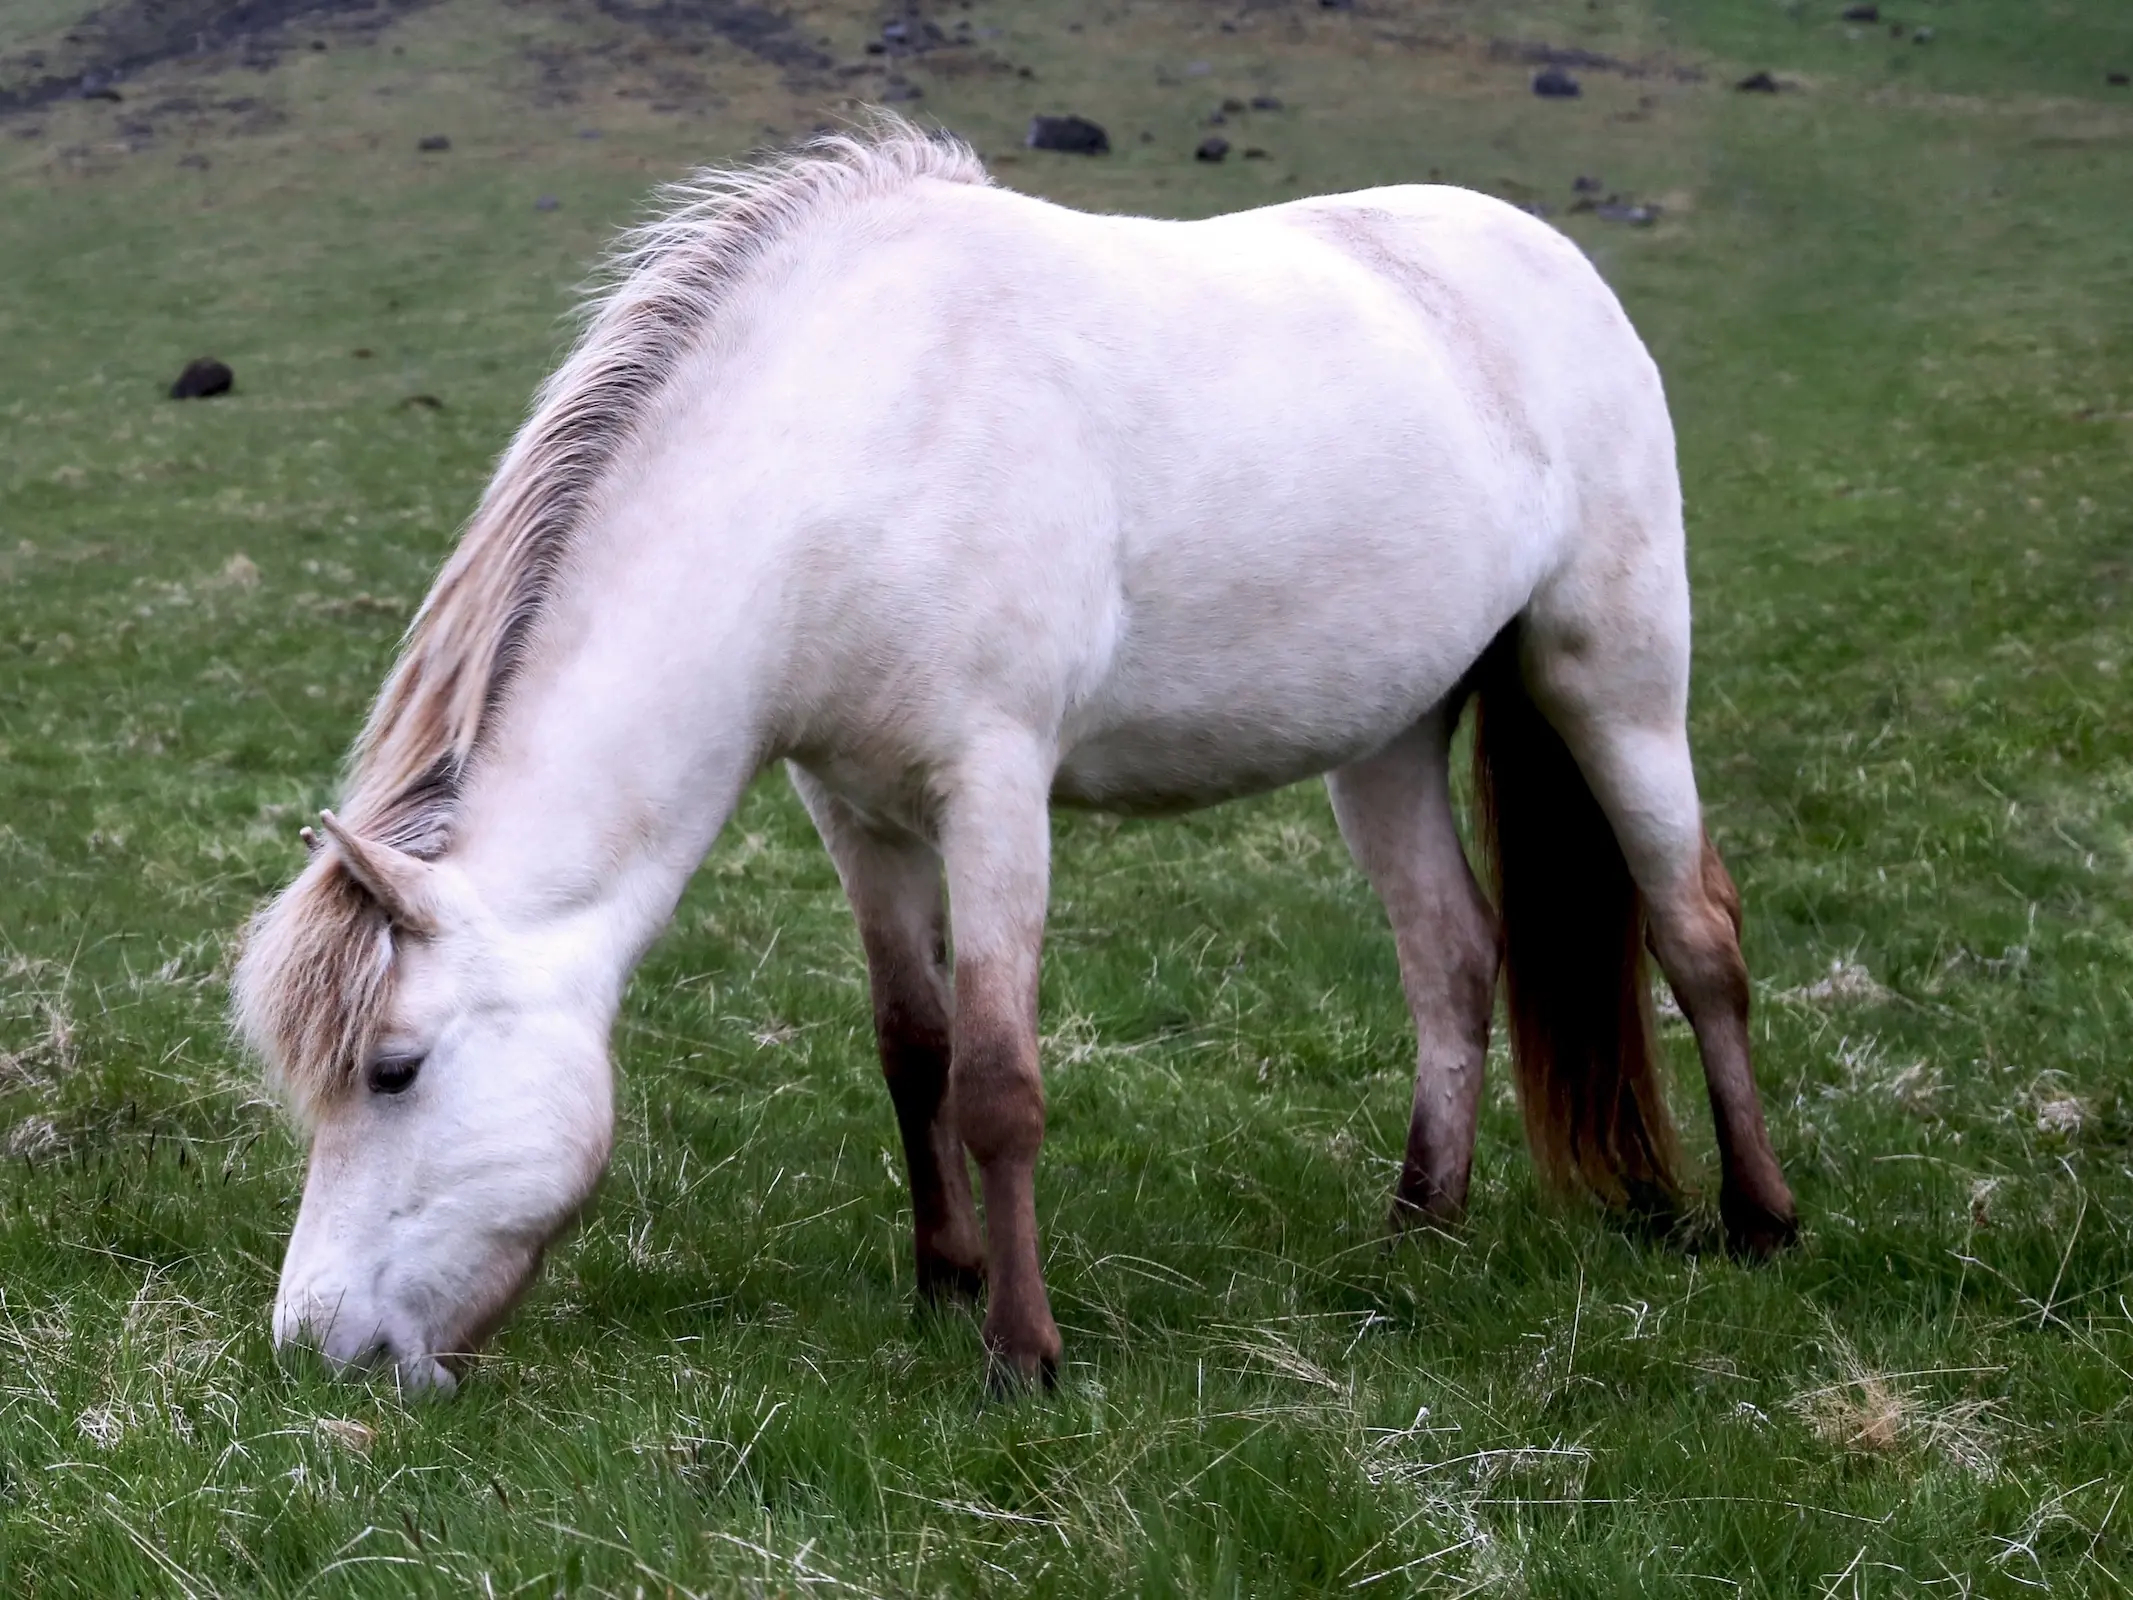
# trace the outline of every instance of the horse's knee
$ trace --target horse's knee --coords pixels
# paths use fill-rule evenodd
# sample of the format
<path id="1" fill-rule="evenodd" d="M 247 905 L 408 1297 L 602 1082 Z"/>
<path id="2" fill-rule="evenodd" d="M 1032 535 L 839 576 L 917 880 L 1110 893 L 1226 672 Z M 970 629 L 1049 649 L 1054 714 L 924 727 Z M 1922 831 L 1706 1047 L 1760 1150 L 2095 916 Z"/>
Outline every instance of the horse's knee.
<path id="1" fill-rule="evenodd" d="M 1004 1162 L 1033 1161 L 1041 1148 L 1045 1124 L 1044 1096 L 1033 1062 L 1025 1063 L 1013 1048 L 979 1046 L 959 1051 L 951 1075 L 959 1131 L 966 1148 L 982 1169 Z"/>
<path id="2" fill-rule="evenodd" d="M 959 996 L 950 1080 L 959 1131 L 966 1149 L 982 1168 L 1005 1162 L 1034 1161 L 1043 1141 L 1045 1109 L 1034 1031 L 1014 1007 L 1003 1004 L 978 975 L 959 976 Z"/>

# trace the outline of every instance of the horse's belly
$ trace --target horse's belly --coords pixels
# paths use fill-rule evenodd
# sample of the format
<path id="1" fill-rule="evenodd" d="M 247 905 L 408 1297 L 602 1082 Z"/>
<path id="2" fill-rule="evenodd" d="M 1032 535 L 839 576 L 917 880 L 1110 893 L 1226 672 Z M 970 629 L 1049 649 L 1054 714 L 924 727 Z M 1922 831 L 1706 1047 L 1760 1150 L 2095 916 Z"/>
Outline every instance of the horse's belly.
<path id="1" fill-rule="evenodd" d="M 1052 797 L 1059 804 L 1131 815 L 1163 815 L 1196 809 L 1279 788 L 1348 763 L 1385 744 L 1397 728 L 1378 737 L 1282 744 L 1262 739 L 1243 749 L 1232 743 L 1218 743 L 1208 729 L 1168 729 L 1151 726 L 1123 730 L 1079 747 L 1058 767 Z"/>
<path id="2" fill-rule="evenodd" d="M 1364 651 L 1319 659 L 1270 650 L 1254 659 L 1223 656 L 1197 662 L 1167 661 L 1168 672 L 1129 675 L 1071 725 L 1054 782 L 1054 799 L 1064 804 L 1134 814 L 1175 812 L 1269 791 L 1373 754 L 1449 695 L 1479 647 L 1456 635 L 1423 642 L 1388 661 Z"/>

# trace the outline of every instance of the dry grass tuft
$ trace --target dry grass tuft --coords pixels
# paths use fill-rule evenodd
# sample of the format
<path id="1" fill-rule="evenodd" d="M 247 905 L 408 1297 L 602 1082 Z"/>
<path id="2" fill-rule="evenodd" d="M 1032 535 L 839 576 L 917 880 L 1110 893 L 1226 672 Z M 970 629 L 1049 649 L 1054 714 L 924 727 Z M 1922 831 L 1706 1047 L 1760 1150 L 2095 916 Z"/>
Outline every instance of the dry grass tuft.
<path id="1" fill-rule="evenodd" d="M 1891 999 L 1891 992 L 1874 978 L 1864 965 L 1843 957 L 1832 958 L 1828 973 L 1816 982 L 1779 992 L 1778 999 L 1817 1005 L 1875 1004 Z"/>
<path id="2" fill-rule="evenodd" d="M 1886 1373 L 1869 1368 L 1848 1340 L 1834 1339 L 1841 1380 L 1795 1396 L 1790 1405 L 1829 1446 L 1862 1457 L 1892 1458 L 1911 1453 L 1938 1455 L 1953 1466 L 1985 1480 L 1995 1477 L 1997 1469 L 1996 1440 L 1987 1424 L 1994 1401 L 1974 1398 L 1935 1408 L 1917 1391 L 1900 1384 L 1899 1378 L 1931 1374 Z"/>

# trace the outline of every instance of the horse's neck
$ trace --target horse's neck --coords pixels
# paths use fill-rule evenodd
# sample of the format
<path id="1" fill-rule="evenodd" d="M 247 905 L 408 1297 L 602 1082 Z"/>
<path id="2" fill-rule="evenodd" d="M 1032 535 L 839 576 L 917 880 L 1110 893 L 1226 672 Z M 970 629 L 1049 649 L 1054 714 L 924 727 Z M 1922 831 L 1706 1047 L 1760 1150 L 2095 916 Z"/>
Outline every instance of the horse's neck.
<path id="1" fill-rule="evenodd" d="M 699 536 L 677 539 L 675 529 L 702 522 L 640 495 L 580 550 L 549 603 L 472 772 L 455 821 L 452 855 L 505 926 L 536 937 L 561 931 L 618 989 L 661 926 L 755 770 L 762 741 L 752 698 L 760 641 L 744 602 L 752 587 L 744 564 L 718 561 Z"/>

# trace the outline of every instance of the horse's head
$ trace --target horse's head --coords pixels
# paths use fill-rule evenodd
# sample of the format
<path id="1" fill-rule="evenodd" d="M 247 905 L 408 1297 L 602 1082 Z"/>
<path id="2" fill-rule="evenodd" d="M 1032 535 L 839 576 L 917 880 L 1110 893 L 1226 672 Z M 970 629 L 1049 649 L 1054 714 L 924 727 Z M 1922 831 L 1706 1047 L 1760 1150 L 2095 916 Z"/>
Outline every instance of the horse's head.
<path id="1" fill-rule="evenodd" d="M 307 875 L 313 897 L 337 896 L 357 943 L 338 973 L 302 970 L 305 940 L 274 927 L 281 903 L 267 913 L 237 976 L 237 1009 L 249 1035 L 288 1080 L 298 1075 L 303 1040 L 322 1035 L 316 1011 L 342 1008 L 332 1031 L 346 1042 L 330 1091 L 298 1095 L 313 1140 L 301 1207 L 285 1260 L 274 1313 L 275 1343 L 316 1345 L 337 1369 L 391 1367 L 403 1386 L 453 1388 L 455 1366 L 494 1330 L 535 1275 L 544 1252 L 592 1193 L 611 1151 L 612 1093 L 606 1036 L 613 1001 L 553 929 L 534 935 L 504 925 L 462 871 L 359 837 L 326 813 L 327 834 Z"/>

